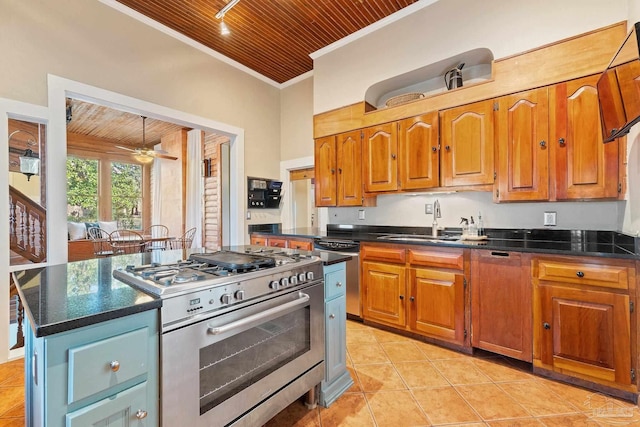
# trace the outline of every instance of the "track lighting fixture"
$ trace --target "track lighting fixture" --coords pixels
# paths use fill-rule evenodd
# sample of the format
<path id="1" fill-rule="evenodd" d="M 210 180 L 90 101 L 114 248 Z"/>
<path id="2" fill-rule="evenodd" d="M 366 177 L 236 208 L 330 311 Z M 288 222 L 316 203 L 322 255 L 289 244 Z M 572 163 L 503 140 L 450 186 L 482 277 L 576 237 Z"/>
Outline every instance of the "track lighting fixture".
<path id="1" fill-rule="evenodd" d="M 216 19 L 221 19 L 220 28 L 220 35 L 226 36 L 230 34 L 230 29 L 224 21 L 224 17 L 227 12 L 240 1 L 238 0 L 231 0 L 215 15 Z"/>

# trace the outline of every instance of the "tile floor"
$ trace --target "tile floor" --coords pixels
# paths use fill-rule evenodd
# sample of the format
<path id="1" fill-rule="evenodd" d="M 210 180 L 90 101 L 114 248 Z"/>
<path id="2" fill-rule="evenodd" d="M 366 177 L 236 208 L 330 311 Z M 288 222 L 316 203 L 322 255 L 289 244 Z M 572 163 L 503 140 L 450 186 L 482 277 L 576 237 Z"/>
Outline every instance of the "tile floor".
<path id="1" fill-rule="evenodd" d="M 640 412 L 637 406 L 590 391 L 566 385 L 532 375 L 512 360 L 486 353 L 473 357 L 367 326 L 357 322 L 347 321 L 347 364 L 355 384 L 330 407 L 307 411 L 301 400 L 292 404 L 268 423 L 265 427 L 293 427 L 366 426 L 384 427 L 419 426 L 481 427 L 552 426 L 640 426 Z"/>
<path id="2" fill-rule="evenodd" d="M 514 362 L 502 357 L 485 354 L 479 357 L 472 357 L 361 324 L 357 322 L 347 321 L 348 368 L 355 383 L 342 397 L 328 408 L 306 409 L 302 400 L 295 402 L 267 423 L 265 427 L 319 427 L 348 426 L 399 427 L 403 426 L 494 427 L 515 427 L 640 426 L 640 412 L 637 406 L 596 393 L 538 377 L 518 368 Z M 0 427 L 13 427 L 24 426 L 24 365 L 21 359 L 0 365 Z"/>

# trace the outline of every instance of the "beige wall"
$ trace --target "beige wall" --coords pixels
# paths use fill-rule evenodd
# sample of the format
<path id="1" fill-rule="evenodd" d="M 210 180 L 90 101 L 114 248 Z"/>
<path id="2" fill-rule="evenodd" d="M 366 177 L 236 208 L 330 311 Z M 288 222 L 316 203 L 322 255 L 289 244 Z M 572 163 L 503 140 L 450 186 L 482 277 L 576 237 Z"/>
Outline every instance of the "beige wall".
<path id="1" fill-rule="evenodd" d="M 123 14 L 97 1 L 75 0 L 52 1 L 46 0 L 0 0 L 0 49 L 3 65 L 0 69 L 0 97 L 47 106 L 47 77 L 48 73 L 221 122 L 245 129 L 245 169 L 248 174 L 277 176 L 280 150 L 280 90 Z"/>
<path id="2" fill-rule="evenodd" d="M 314 113 L 319 113 L 364 100 L 365 91 L 373 84 L 476 48 L 489 48 L 497 59 L 597 28 L 627 19 L 627 4 L 637 0 L 545 0 L 534 1 L 522 0 L 505 1 L 499 0 L 441 0 L 358 40 L 324 55 L 314 60 Z"/>
<path id="3" fill-rule="evenodd" d="M 281 99 L 281 147 L 280 149 L 281 161 L 290 160 L 309 156 L 313 156 L 313 77 L 309 77 L 299 82 L 287 87 L 282 90 Z"/>

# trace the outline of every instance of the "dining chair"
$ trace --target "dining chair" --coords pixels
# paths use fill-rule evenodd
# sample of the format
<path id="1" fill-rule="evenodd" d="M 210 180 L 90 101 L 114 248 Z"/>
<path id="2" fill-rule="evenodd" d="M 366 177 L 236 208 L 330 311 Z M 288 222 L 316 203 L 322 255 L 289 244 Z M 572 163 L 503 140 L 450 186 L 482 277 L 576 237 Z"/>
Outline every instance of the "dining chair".
<path id="1" fill-rule="evenodd" d="M 102 257 L 106 257 L 114 255 L 114 251 L 110 241 L 110 237 L 108 233 L 104 230 L 98 227 L 90 227 L 87 231 L 88 238 L 92 241 L 93 245 L 94 256 L 99 258 Z"/>
<path id="2" fill-rule="evenodd" d="M 191 248 L 192 243 L 196 232 L 196 227 L 193 227 L 185 232 L 181 237 L 174 239 L 169 240 L 170 249 L 186 249 Z"/>
<path id="3" fill-rule="evenodd" d="M 120 230 L 113 231 L 109 236 L 109 240 L 113 248 L 114 254 L 118 255 L 123 254 L 128 254 L 144 252 L 147 243 L 141 234 L 135 231 L 119 229 Z"/>
<path id="4" fill-rule="evenodd" d="M 161 240 L 152 240 L 147 242 L 145 249 L 146 251 L 155 250 L 165 250 L 167 247 L 167 241 L 169 234 L 169 230 L 167 226 L 161 225 L 152 225 L 144 231 L 144 235 L 149 237 L 153 239 L 163 239 Z"/>

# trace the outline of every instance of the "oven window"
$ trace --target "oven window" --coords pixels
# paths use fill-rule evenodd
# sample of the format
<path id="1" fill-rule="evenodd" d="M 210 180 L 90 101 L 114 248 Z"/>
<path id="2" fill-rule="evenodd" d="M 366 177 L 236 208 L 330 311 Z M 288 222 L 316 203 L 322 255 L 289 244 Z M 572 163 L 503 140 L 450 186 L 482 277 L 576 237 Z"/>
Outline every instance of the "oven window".
<path id="1" fill-rule="evenodd" d="M 228 398 L 234 395 L 310 350 L 310 309 L 308 306 L 272 320 L 204 348 L 200 349 L 200 414 L 202 415 Z"/>

